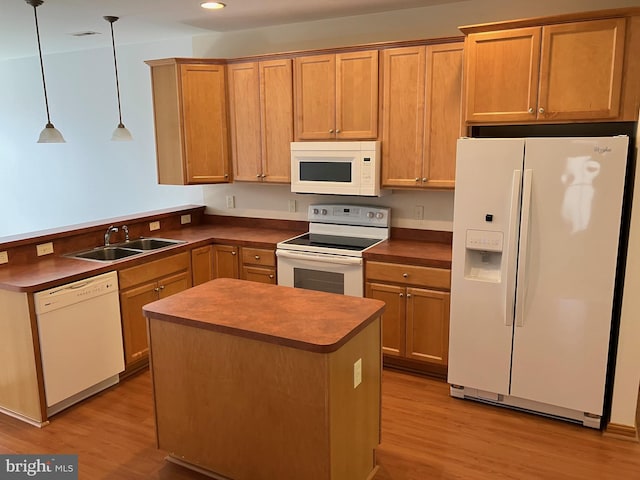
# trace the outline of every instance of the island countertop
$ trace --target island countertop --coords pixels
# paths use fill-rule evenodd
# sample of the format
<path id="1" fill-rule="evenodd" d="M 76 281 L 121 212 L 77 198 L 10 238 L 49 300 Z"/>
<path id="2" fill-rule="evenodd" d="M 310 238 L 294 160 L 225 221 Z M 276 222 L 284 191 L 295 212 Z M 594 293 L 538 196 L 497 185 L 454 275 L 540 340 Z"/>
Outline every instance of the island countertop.
<path id="1" fill-rule="evenodd" d="M 314 352 L 326 353 L 335 351 L 382 314 L 385 307 L 384 302 L 372 299 L 354 297 L 228 278 L 219 278 L 144 306 L 143 311 L 147 317 L 215 331 Z"/>

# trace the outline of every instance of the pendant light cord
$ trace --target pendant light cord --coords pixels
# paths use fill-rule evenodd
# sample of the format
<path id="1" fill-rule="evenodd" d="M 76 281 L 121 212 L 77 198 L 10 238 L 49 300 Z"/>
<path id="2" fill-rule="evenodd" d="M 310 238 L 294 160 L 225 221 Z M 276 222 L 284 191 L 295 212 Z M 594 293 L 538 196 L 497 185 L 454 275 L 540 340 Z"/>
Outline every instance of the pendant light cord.
<path id="1" fill-rule="evenodd" d="M 47 118 L 47 127 L 52 126 L 50 119 L 50 115 L 48 103 L 48 98 L 47 94 L 45 78 L 43 60 L 40 38 L 38 20 L 36 6 L 33 6 L 34 12 L 35 22 L 37 39 L 39 54 L 42 78 L 45 103 Z"/>
<path id="2" fill-rule="evenodd" d="M 108 20 L 110 24 L 111 33 L 112 41 L 112 45 L 114 61 L 115 73 L 116 82 L 117 98 L 118 102 L 119 122 L 119 127 L 125 127 L 122 123 L 121 106 L 119 86 L 118 72 L 116 55 L 115 44 L 113 26 L 113 20 Z"/>

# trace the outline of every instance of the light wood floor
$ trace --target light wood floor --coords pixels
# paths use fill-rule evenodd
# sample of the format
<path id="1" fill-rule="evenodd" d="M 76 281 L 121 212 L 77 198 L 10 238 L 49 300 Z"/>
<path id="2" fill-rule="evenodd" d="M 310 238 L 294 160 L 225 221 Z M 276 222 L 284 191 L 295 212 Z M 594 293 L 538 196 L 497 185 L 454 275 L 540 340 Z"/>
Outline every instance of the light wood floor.
<path id="1" fill-rule="evenodd" d="M 629 480 L 640 478 L 640 444 L 602 436 L 600 432 L 567 423 L 448 397 L 448 387 L 444 382 L 385 370 L 383 377 L 382 443 L 378 452 L 379 471 L 375 480 L 483 479 L 536 480 L 572 479 Z M 164 453 L 155 449 L 150 377 L 147 371 L 55 416 L 49 426 L 39 429 L 0 414 L 0 453 L 79 453 L 80 479 L 155 480 L 205 479 L 205 477 L 164 461 Z"/>

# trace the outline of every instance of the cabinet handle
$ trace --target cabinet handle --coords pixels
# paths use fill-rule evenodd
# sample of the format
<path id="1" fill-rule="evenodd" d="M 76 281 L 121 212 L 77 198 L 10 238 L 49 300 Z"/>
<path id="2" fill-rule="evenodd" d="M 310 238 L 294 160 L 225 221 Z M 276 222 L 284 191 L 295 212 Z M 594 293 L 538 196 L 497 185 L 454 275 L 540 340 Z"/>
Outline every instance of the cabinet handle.
<path id="1" fill-rule="evenodd" d="M 235 255 L 238 253 L 235 251 L 230 252 L 233 254 L 231 255 Z"/>
<path id="2" fill-rule="evenodd" d="M 333 128 L 332 130 L 331 128 L 329 131 L 330 134 L 333 134 L 334 132 Z"/>
<path id="3" fill-rule="evenodd" d="M 423 177 L 422 180 L 422 182 L 426 182 L 429 180 L 425 177 Z"/>
<path id="4" fill-rule="evenodd" d="M 402 274 L 403 278 L 408 278 L 409 274 L 408 273 L 404 273 Z"/>
<path id="5" fill-rule="evenodd" d="M 412 296 L 412 295 L 408 293 L 407 296 L 407 298 L 411 298 Z"/>
<path id="6" fill-rule="evenodd" d="M 165 288 L 164 284 L 163 286 L 162 284 L 159 288 L 160 291 L 164 290 Z"/>
<path id="7" fill-rule="evenodd" d="M 539 111 L 540 114 L 544 114 L 545 113 L 545 109 L 542 107 L 540 107 L 538 111 Z"/>
<path id="8" fill-rule="evenodd" d="M 415 180 L 417 182 L 421 181 L 419 180 L 421 179 L 416 177 Z"/>
<path id="9" fill-rule="evenodd" d="M 272 279 L 274 278 L 274 275 L 273 274 L 269 274 L 269 278 Z"/>
<path id="10" fill-rule="evenodd" d="M 261 177 L 261 178 L 265 178 L 268 176 L 266 174 L 262 174 Z"/>
<path id="11" fill-rule="evenodd" d="M 261 176 L 262 175 L 258 174 L 257 173 L 256 178 L 261 178 Z"/>
<path id="12" fill-rule="evenodd" d="M 403 293 L 399 293 L 399 297 L 402 297 L 400 298 L 404 297 L 404 294 Z"/>
<path id="13" fill-rule="evenodd" d="M 160 290 L 157 286 L 155 289 L 154 287 L 154 292 L 156 292 L 156 293 L 160 291 Z"/>
<path id="14" fill-rule="evenodd" d="M 528 113 L 530 114 L 533 114 L 535 111 L 533 107 L 531 107 L 528 109 Z"/>
<path id="15" fill-rule="evenodd" d="M 260 256 L 258 255 L 256 255 L 254 256 L 255 260 L 260 260 Z"/>
<path id="16" fill-rule="evenodd" d="M 224 175 L 224 178 L 229 178 L 229 176 L 226 172 Z"/>
<path id="17" fill-rule="evenodd" d="M 336 129 L 336 133 L 338 134 L 342 131 L 340 129 Z"/>

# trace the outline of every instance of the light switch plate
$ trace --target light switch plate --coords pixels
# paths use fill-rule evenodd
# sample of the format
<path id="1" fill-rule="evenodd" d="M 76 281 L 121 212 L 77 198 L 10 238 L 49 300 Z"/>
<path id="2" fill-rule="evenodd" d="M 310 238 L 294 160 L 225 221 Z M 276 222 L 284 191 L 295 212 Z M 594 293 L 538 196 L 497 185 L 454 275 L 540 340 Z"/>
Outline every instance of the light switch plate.
<path id="1" fill-rule="evenodd" d="M 227 195 L 226 198 L 226 207 L 229 208 L 235 208 L 235 199 L 233 195 Z"/>
<path id="2" fill-rule="evenodd" d="M 288 200 L 288 211 L 292 213 L 295 212 L 296 212 L 297 208 L 296 204 L 296 200 L 292 199 Z"/>
<path id="3" fill-rule="evenodd" d="M 160 230 L 160 223 L 159 221 L 149 222 L 149 227 L 150 231 Z"/>
<path id="4" fill-rule="evenodd" d="M 354 364 L 354 390 L 362 381 L 362 360 L 360 357 Z"/>
<path id="5" fill-rule="evenodd" d="M 417 220 L 423 220 L 424 216 L 424 206 L 420 205 L 416 205 L 414 208 L 414 219 Z"/>
<path id="6" fill-rule="evenodd" d="M 36 247 L 37 251 L 37 255 L 40 256 L 51 254 L 54 252 L 53 243 L 51 242 L 46 242 L 48 243 L 38 244 Z"/>
<path id="7" fill-rule="evenodd" d="M 4 264 L 8 263 L 8 252 L 6 251 L 1 251 L 0 254 L 0 264 Z"/>
<path id="8" fill-rule="evenodd" d="M 187 224 L 191 223 L 191 216 L 190 214 L 186 214 L 181 216 L 181 224 Z"/>

